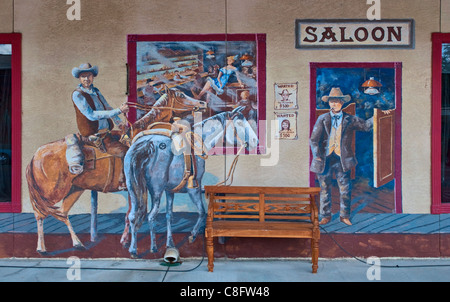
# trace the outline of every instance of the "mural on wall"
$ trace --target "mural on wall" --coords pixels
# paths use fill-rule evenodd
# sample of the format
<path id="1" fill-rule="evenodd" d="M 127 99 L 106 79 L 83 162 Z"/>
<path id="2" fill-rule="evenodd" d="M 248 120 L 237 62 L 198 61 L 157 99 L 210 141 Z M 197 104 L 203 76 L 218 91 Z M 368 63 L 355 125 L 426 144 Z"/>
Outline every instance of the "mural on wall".
<path id="1" fill-rule="evenodd" d="M 298 92 L 298 83 L 275 83 L 274 87 L 275 93 L 274 110 L 281 110 L 274 113 L 275 118 L 278 122 L 278 130 L 274 137 L 276 139 L 294 140 L 298 139 L 297 130 L 297 124 L 298 112 L 296 111 L 292 112 L 293 109 L 298 109 L 298 102 L 297 98 Z M 284 112 L 280 111 L 283 110 Z"/>
<path id="2" fill-rule="evenodd" d="M 161 86 L 176 89 L 187 98 L 205 102 L 207 109 L 198 114 L 184 115 L 182 120 L 172 120 L 170 131 L 174 131 L 174 126 L 190 138 L 169 135 L 175 144 L 160 135 L 156 137 L 148 136 L 135 138 L 135 143 L 127 154 L 125 164 L 131 203 L 130 222 L 132 236 L 129 251 L 132 257 L 137 256 L 137 230 L 141 225 L 146 212 L 147 196 L 147 188 L 151 196 L 151 210 L 148 218 L 151 237 L 151 252 L 157 251 L 154 229 L 155 219 L 160 207 L 161 193 L 166 192 L 167 237 L 165 258 L 175 262 L 178 257 L 176 246 L 173 240 L 171 222 L 175 192 L 187 193 L 199 214 L 188 241 L 193 242 L 204 224 L 205 212 L 201 194 L 201 187 L 206 155 L 240 153 L 245 145 L 246 152 L 258 153 L 258 121 L 265 118 L 264 85 L 260 82 L 261 72 L 265 70 L 264 61 L 264 35 L 130 35 L 128 41 L 130 76 L 130 101 L 137 100 L 136 118 L 145 119 L 150 115 L 141 109 L 153 105 L 161 93 Z M 143 178 L 142 168 L 150 172 Z M 161 132 L 159 128 L 145 130 Z M 201 147 L 199 153 L 194 149 Z"/>
<path id="3" fill-rule="evenodd" d="M 105 193 L 127 191 L 129 198 L 129 210 L 124 216 L 124 229 L 120 243 L 124 246 L 130 245 L 129 251 L 132 258 L 137 256 L 136 234 L 147 214 L 147 203 L 152 206 L 148 218 L 151 240 L 151 252 L 157 251 L 154 231 L 156 215 L 159 211 L 162 192 L 166 193 L 167 250 L 169 262 L 177 259 L 177 249 L 172 237 L 172 220 L 174 193 L 187 193 L 198 214 L 188 241 L 193 242 L 204 226 L 205 212 L 201 191 L 206 157 L 212 154 L 224 154 L 213 150 L 227 148 L 248 153 L 259 148 L 258 130 L 258 119 L 265 117 L 265 112 L 258 109 L 265 105 L 264 98 L 259 97 L 256 59 L 263 44 L 257 43 L 253 34 L 253 40 L 230 43 L 222 41 L 193 42 L 159 42 L 155 44 L 138 44 L 131 58 L 136 63 L 132 69 L 134 93 L 129 93 L 129 102 L 124 103 L 118 108 L 112 108 L 98 88 L 94 86 L 94 80 L 100 73 L 97 66 L 86 63 L 72 69 L 72 75 L 78 85 L 74 88 L 72 99 L 79 133 L 69 134 L 63 139 L 41 146 L 35 153 L 26 170 L 30 199 L 36 218 L 38 235 L 37 252 L 47 254 L 44 238 L 44 219 L 50 215 L 67 225 L 74 248 L 85 249 L 84 245 L 78 237 L 69 220 L 69 210 L 86 190 L 91 191 L 91 241 L 97 241 L 97 214 L 98 192 Z"/>
<path id="4" fill-rule="evenodd" d="M 401 104 L 401 63 L 311 63 L 311 134 L 310 138 L 311 156 L 311 185 L 321 186 L 320 205 L 321 224 L 325 224 L 338 217 L 344 224 L 351 225 L 351 217 L 357 213 L 401 213 L 401 171 L 400 167 L 401 157 L 400 138 Z"/>
<path id="5" fill-rule="evenodd" d="M 145 112 L 141 110 L 142 106 L 151 106 L 158 99 L 162 87 L 177 88 L 186 95 L 195 99 L 205 101 L 208 105 L 208 109 L 199 117 L 203 120 L 221 112 L 230 111 L 239 106 L 245 107 L 242 112 L 259 136 L 263 136 L 263 131 L 259 133 L 259 120 L 265 120 L 265 89 L 264 85 L 265 35 L 261 34 L 230 34 L 226 35 L 213 34 L 209 35 L 129 35 L 128 40 L 130 75 L 130 102 L 136 100 L 139 105 L 135 113 L 131 110 L 130 119 L 141 117 Z M 217 146 L 211 150 L 211 154 L 223 154 L 224 148 Z M 184 117 L 190 124 L 194 123 L 193 117 Z M 264 151 L 264 146 L 260 145 L 256 151 L 261 153 Z"/>
<path id="6" fill-rule="evenodd" d="M 274 114 L 276 119 L 278 122 L 279 131 L 273 136 L 277 139 L 281 139 L 294 140 L 298 138 L 297 131 L 297 123 L 298 113 L 296 112 L 275 112 Z"/>
<path id="7" fill-rule="evenodd" d="M 68 215 L 71 208 L 85 190 L 91 190 L 92 209 L 93 223 L 91 227 L 91 241 L 95 241 L 97 236 L 95 221 L 98 192 L 106 193 L 126 190 L 125 177 L 123 170 L 123 159 L 129 147 L 131 138 L 138 134 L 140 129 L 144 129 L 149 125 L 156 122 L 169 122 L 173 114 L 178 113 L 178 109 L 182 112 L 206 108 L 206 103 L 191 98 L 187 98 L 176 90 L 166 88 L 166 92 L 155 104 L 148 114 L 152 117 L 136 121 L 130 128 L 118 116 L 129 111 L 129 106 L 125 103 L 118 108 L 114 109 L 110 106 L 98 88 L 94 87 L 94 79 L 99 75 L 99 68 L 88 63 L 84 63 L 72 69 L 72 75 L 79 81 L 72 95 L 72 99 L 78 128 L 78 133 L 68 135 L 63 139 L 41 146 L 35 153 L 31 161 L 26 167 L 26 175 L 31 202 L 37 222 L 38 240 L 37 251 L 44 255 L 47 251 L 44 240 L 44 219 L 50 215 L 67 225 L 73 242 L 73 246 L 77 248 L 85 248 L 75 233 L 70 223 Z M 166 108 L 171 103 L 170 110 L 165 110 L 160 114 L 154 114 L 157 108 Z M 128 232 L 128 219 L 125 219 L 124 234 L 125 239 Z M 115 124 L 121 130 L 113 130 Z M 56 204 L 62 201 L 59 206 Z"/>
<path id="8" fill-rule="evenodd" d="M 275 83 L 274 87 L 275 89 L 275 104 L 274 106 L 275 110 L 283 109 L 284 110 L 294 109 L 298 109 L 298 103 L 297 99 L 298 89 L 298 83 Z"/>
<path id="9" fill-rule="evenodd" d="M 205 160 L 211 148 L 215 146 L 219 140 L 225 139 L 230 145 L 243 144 L 250 150 L 256 148 L 258 141 L 257 136 L 243 114 L 244 106 L 240 106 L 231 111 L 218 113 L 194 125 L 192 131 L 183 129 L 183 125 L 172 124 L 170 129 L 159 126 L 143 131 L 144 135 L 137 136 L 125 158 L 125 171 L 131 204 L 129 215 L 131 234 L 131 240 L 129 251 L 132 257 L 138 257 L 137 242 L 137 232 L 146 217 L 147 211 L 147 191 L 151 197 L 151 209 L 148 216 L 151 240 L 150 252 L 158 252 L 155 233 L 156 216 L 159 212 L 161 195 L 165 192 L 166 196 L 166 230 L 167 234 L 166 245 L 167 249 L 164 258 L 169 262 L 177 262 L 179 257 L 178 250 L 172 236 L 172 224 L 174 193 L 188 193 L 191 200 L 197 207 L 198 217 L 188 241 L 193 243 L 204 224 L 206 216 L 202 198 L 202 178 L 205 171 Z M 216 129 L 207 126 L 211 121 L 215 124 Z M 173 152 L 174 147 L 178 152 Z M 201 132 L 201 136 L 195 135 Z M 188 134 L 188 140 L 184 136 Z M 210 137 L 214 137 L 211 141 Z"/>

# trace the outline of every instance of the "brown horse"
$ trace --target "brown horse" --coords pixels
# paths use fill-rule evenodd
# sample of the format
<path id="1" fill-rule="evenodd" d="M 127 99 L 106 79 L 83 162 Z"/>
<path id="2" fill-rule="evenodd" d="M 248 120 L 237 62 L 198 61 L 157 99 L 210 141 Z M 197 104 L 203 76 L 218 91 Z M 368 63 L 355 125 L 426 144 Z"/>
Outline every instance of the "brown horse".
<path id="1" fill-rule="evenodd" d="M 82 150 L 85 155 L 85 165 L 83 173 L 77 175 L 70 173 L 66 159 L 67 142 L 63 139 L 42 146 L 36 151 L 31 161 L 26 168 L 26 175 L 31 202 L 37 222 L 37 231 L 38 235 L 37 252 L 42 254 L 46 253 L 43 224 L 45 218 L 50 215 L 66 224 L 70 233 L 74 247 L 84 249 L 83 245 L 75 233 L 68 218 L 69 211 L 85 190 L 92 190 L 91 201 L 92 205 L 91 214 L 91 241 L 95 241 L 96 234 L 97 192 L 119 192 L 119 178 L 123 164 L 120 158 L 102 152 L 96 148 L 85 145 Z M 173 116 L 181 116 L 206 107 L 205 103 L 189 97 L 177 89 L 170 89 L 166 88 L 166 93 L 155 103 L 147 114 L 133 124 L 130 130 L 130 137 L 143 130 L 150 124 L 156 122 L 170 122 Z M 128 220 L 126 216 L 123 238 L 127 238 L 128 228 Z M 62 200 L 61 207 L 55 205 Z"/>

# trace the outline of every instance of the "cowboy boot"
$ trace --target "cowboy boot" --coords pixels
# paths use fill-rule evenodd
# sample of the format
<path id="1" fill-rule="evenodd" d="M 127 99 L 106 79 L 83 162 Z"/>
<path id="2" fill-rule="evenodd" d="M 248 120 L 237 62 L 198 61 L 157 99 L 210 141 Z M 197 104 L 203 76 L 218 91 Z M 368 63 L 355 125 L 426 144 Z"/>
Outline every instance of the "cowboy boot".
<path id="1" fill-rule="evenodd" d="M 118 188 L 119 191 L 125 191 L 127 190 L 126 179 L 123 167 L 124 167 L 123 158 L 121 158 L 122 163 L 122 167 L 118 182 L 119 183 Z"/>

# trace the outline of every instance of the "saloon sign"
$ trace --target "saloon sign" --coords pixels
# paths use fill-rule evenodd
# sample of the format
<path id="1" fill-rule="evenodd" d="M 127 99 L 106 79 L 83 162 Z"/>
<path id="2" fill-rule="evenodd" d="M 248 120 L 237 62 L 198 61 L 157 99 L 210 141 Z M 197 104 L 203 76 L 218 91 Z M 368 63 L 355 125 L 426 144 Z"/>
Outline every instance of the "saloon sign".
<path id="1" fill-rule="evenodd" d="M 384 48 L 390 47 L 401 48 L 413 48 L 414 44 L 413 40 L 414 36 L 414 25 L 413 20 L 385 20 L 379 21 L 357 20 L 302 20 L 296 19 L 296 48 L 375 48 L 379 47 Z"/>

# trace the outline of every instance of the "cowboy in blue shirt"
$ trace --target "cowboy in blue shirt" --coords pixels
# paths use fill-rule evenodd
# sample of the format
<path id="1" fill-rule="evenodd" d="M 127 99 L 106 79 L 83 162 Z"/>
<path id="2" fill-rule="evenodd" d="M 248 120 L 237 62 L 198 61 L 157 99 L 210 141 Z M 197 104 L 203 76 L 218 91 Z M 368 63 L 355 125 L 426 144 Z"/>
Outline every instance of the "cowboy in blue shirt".
<path id="1" fill-rule="evenodd" d="M 122 113 L 126 114 L 129 110 L 128 104 L 124 103 L 118 108 L 114 109 L 110 106 L 104 97 L 97 88 L 93 86 L 93 80 L 98 74 L 98 67 L 87 63 L 72 69 L 72 74 L 75 78 L 79 79 L 80 83 L 74 91 L 72 95 L 72 99 L 75 108 L 78 128 L 84 142 L 93 144 L 98 147 L 103 151 L 123 159 L 129 147 L 120 142 L 121 132 L 126 128 L 126 124 L 117 116 Z M 115 124 L 121 129 L 121 131 L 113 130 Z"/>

